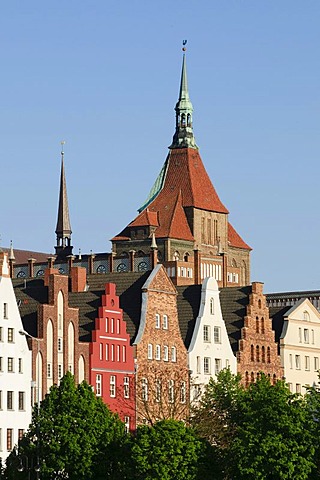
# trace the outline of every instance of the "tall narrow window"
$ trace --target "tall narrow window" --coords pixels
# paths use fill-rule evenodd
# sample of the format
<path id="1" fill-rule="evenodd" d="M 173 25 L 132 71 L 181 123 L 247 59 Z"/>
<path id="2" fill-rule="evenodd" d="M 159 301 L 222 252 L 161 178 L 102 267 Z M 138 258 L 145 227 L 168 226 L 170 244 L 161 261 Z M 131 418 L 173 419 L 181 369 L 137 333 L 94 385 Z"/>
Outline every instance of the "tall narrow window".
<path id="1" fill-rule="evenodd" d="M 100 360 L 103 360 L 103 343 L 100 343 L 99 348 L 99 356 Z"/>
<path id="2" fill-rule="evenodd" d="M 256 361 L 259 362 L 260 362 L 260 350 L 258 344 L 256 347 Z"/>
<path id="3" fill-rule="evenodd" d="M 3 329 L 4 328 L 0 327 L 0 342 L 3 342 Z"/>
<path id="4" fill-rule="evenodd" d="M 130 427 L 130 418 L 129 416 L 125 416 L 124 418 L 125 430 L 126 433 L 129 433 Z"/>
<path id="5" fill-rule="evenodd" d="M 20 411 L 25 409 L 25 392 L 19 391 L 18 396 L 18 408 Z"/>
<path id="6" fill-rule="evenodd" d="M 110 397 L 115 398 L 116 396 L 116 377 L 115 375 L 111 375 L 110 378 Z"/>
<path id="7" fill-rule="evenodd" d="M 7 391 L 7 410 L 13 410 L 13 391 Z"/>
<path id="8" fill-rule="evenodd" d="M 204 325 L 203 328 L 203 341 L 206 342 L 210 342 L 210 326 L 208 325 Z"/>
<path id="9" fill-rule="evenodd" d="M 261 360 L 264 364 L 265 362 L 265 348 L 263 345 L 261 348 Z"/>
<path id="10" fill-rule="evenodd" d="M 152 359 L 153 357 L 153 352 L 151 351 L 153 350 L 152 346 L 153 348 L 152 344 L 148 344 L 148 359 Z"/>
<path id="11" fill-rule="evenodd" d="M 261 333 L 264 334 L 265 332 L 265 328 L 264 317 L 262 317 L 261 320 Z"/>
<path id="12" fill-rule="evenodd" d="M 169 359 L 169 351 L 168 346 L 165 345 L 164 348 L 164 352 L 163 359 L 164 361 L 168 361 Z"/>
<path id="13" fill-rule="evenodd" d="M 63 351 L 63 342 L 62 337 L 58 337 L 58 351 L 61 352 Z"/>
<path id="14" fill-rule="evenodd" d="M 172 362 L 176 362 L 176 347 L 174 346 L 172 347 L 171 348 L 171 360 Z"/>
<path id="15" fill-rule="evenodd" d="M 167 315 L 163 315 L 163 329 L 166 329 L 167 331 L 168 327 L 168 317 Z"/>
<path id="16" fill-rule="evenodd" d="M 300 370 L 301 368 L 300 355 L 295 355 L 295 365 L 297 370 Z"/>
<path id="17" fill-rule="evenodd" d="M 22 358 L 18 358 L 18 371 L 19 373 L 23 373 L 23 363 Z"/>
<path id="18" fill-rule="evenodd" d="M 267 348 L 267 363 L 271 363 L 271 351 L 269 345 Z"/>
<path id="19" fill-rule="evenodd" d="M 214 315 L 214 298 L 210 298 L 210 314 L 213 315 Z"/>
<path id="20" fill-rule="evenodd" d="M 62 368 L 62 364 L 58 364 L 58 379 L 60 380 L 62 378 L 63 374 Z"/>
<path id="21" fill-rule="evenodd" d="M 169 380 L 169 387 L 168 391 L 169 403 L 174 403 L 174 380 Z"/>
<path id="22" fill-rule="evenodd" d="M 308 371 L 310 370 L 310 358 L 309 356 L 305 356 L 305 370 Z"/>
<path id="23" fill-rule="evenodd" d="M 157 314 L 155 316 L 155 328 L 158 329 L 160 328 L 160 316 L 161 315 Z"/>
<path id="24" fill-rule="evenodd" d="M 319 370 L 319 357 L 314 357 L 314 370 L 317 371 Z"/>
<path id="25" fill-rule="evenodd" d="M 3 306 L 3 317 L 4 319 L 8 319 L 8 303 L 4 303 Z"/>
<path id="26" fill-rule="evenodd" d="M 210 361 L 210 357 L 204 357 L 204 374 L 210 374 L 211 372 Z"/>
<path id="27" fill-rule="evenodd" d="M 8 368 L 8 372 L 11 372 L 11 374 L 14 370 L 14 361 L 13 357 L 8 357 L 8 366 L 7 364 Z"/>
<path id="28" fill-rule="evenodd" d="M 129 398 L 130 396 L 130 389 L 129 378 L 130 377 L 126 376 L 124 378 L 124 398 Z"/>
<path id="29" fill-rule="evenodd" d="M 260 331 L 260 327 L 259 329 L 260 325 L 259 318 L 257 315 L 256 320 L 256 333 L 259 333 Z"/>
<path id="30" fill-rule="evenodd" d="M 13 429 L 11 428 L 9 429 L 7 429 L 7 450 L 10 451 L 12 450 L 13 446 Z"/>
<path id="31" fill-rule="evenodd" d="M 309 344 L 309 331 L 308 329 L 304 329 L 304 343 Z"/>
<path id="32" fill-rule="evenodd" d="M 311 343 L 314 344 L 315 342 L 314 334 L 314 330 L 312 328 L 311 333 Z"/>
<path id="33" fill-rule="evenodd" d="M 289 364 L 291 370 L 293 367 L 293 358 L 292 354 L 289 354 Z"/>
<path id="34" fill-rule="evenodd" d="M 161 358 L 161 347 L 160 345 L 156 345 L 156 353 L 155 358 L 156 360 L 160 360 Z"/>
<path id="35" fill-rule="evenodd" d="M 299 339 L 299 343 L 302 343 L 302 330 L 303 329 L 299 328 L 298 333 Z"/>
<path id="36" fill-rule="evenodd" d="M 185 402 L 186 404 L 186 382 L 184 381 L 182 381 L 180 385 L 180 402 L 184 404 Z"/>
<path id="37" fill-rule="evenodd" d="M 218 375 L 220 371 L 222 366 L 222 362 L 221 359 L 215 359 L 215 375 Z"/>
<path id="38" fill-rule="evenodd" d="M 155 394 L 156 392 L 155 398 L 157 403 L 159 403 L 161 402 L 161 398 L 162 388 L 161 381 L 158 377 L 156 380 L 156 386 L 155 384 L 156 390 Z"/>
<path id="39" fill-rule="evenodd" d="M 197 356 L 196 360 L 197 370 L 197 374 L 200 374 L 201 372 L 201 361 L 200 356 Z"/>
<path id="40" fill-rule="evenodd" d="M 8 343 L 13 343 L 14 341 L 14 329 L 12 328 L 8 328 Z"/>
<path id="41" fill-rule="evenodd" d="M 96 394 L 97 396 L 101 396 L 102 394 L 102 378 L 101 374 L 97 374 L 96 377 Z"/>
<path id="42" fill-rule="evenodd" d="M 214 328 L 214 343 L 219 344 L 221 343 L 221 328 L 216 326 Z"/>
<path id="43" fill-rule="evenodd" d="M 141 383 L 141 397 L 143 401 L 148 401 L 148 382 L 146 378 L 142 378 Z"/>
<path id="44" fill-rule="evenodd" d="M 254 345 L 251 345 L 251 360 L 253 363 L 254 359 Z"/>

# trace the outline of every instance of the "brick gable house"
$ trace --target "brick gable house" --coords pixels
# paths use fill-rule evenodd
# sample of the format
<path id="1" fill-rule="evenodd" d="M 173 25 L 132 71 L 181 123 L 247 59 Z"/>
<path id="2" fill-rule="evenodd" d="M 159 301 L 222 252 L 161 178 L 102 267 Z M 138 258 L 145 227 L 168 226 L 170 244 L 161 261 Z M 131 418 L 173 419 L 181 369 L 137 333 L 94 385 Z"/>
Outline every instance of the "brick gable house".
<path id="1" fill-rule="evenodd" d="M 283 378 L 284 373 L 278 349 L 278 344 L 275 338 L 275 332 L 272 328 L 272 321 L 269 315 L 269 309 L 266 302 L 266 297 L 263 293 L 263 284 L 259 282 L 253 282 L 250 286 L 239 288 L 228 288 L 222 289 L 220 297 L 223 317 L 225 321 L 230 341 L 233 349 L 237 357 L 237 372 L 241 374 L 243 383 L 246 385 L 255 381 L 258 375 L 262 372 L 269 376 L 273 383 L 278 380 Z"/>
<path id="2" fill-rule="evenodd" d="M 177 301 L 177 292 L 174 286 L 162 265 L 157 265 L 148 278 L 142 288 L 142 304 L 140 325 L 134 343 L 137 366 L 137 423 L 153 423 L 159 419 L 168 418 L 185 419 L 188 414 L 189 376 L 188 367 L 187 351 L 182 339 L 178 320 Z"/>

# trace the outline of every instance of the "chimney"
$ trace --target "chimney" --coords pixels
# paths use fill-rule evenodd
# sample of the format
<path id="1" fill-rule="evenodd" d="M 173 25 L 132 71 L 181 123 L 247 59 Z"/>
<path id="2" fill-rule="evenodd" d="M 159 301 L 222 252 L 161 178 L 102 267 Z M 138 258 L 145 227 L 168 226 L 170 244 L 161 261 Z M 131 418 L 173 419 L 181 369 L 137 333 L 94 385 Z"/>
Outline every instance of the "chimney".
<path id="1" fill-rule="evenodd" d="M 82 267 L 72 267 L 70 271 L 71 283 L 71 292 L 81 292 L 85 291 L 86 286 L 87 282 L 86 268 Z"/>

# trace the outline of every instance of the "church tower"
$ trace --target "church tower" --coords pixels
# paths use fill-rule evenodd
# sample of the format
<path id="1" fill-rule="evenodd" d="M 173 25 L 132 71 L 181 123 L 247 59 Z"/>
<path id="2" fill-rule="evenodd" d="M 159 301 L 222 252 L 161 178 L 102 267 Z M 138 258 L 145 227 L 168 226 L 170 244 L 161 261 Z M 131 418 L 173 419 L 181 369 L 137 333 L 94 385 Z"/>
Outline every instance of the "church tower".
<path id="1" fill-rule="evenodd" d="M 150 237 L 154 234 L 158 249 L 159 262 L 164 263 L 169 274 L 174 271 L 176 278 L 178 268 L 181 276 L 190 280 L 174 279 L 175 283 L 194 283 L 197 276 L 195 270 L 199 267 L 197 283 L 201 283 L 202 279 L 208 276 L 214 276 L 220 286 L 231 286 L 244 285 L 250 282 L 250 248 L 242 239 L 228 221 L 228 211 L 221 201 L 205 169 L 196 144 L 193 131 L 193 108 L 189 95 L 186 62 L 186 51 L 184 46 L 179 95 L 175 108 L 175 131 L 166 160 L 145 202 L 139 210 L 138 216 L 120 233 L 112 239 L 114 255 L 125 255 L 131 250 L 147 252 L 151 243 Z M 195 264 L 191 270 L 190 263 Z"/>
<path id="2" fill-rule="evenodd" d="M 55 232 L 56 234 L 56 241 L 57 243 L 55 247 L 56 254 L 58 259 L 66 258 L 68 255 L 72 255 L 71 236 L 72 233 L 70 221 L 69 214 L 68 200 L 64 166 L 64 152 L 63 148 L 64 142 L 61 142 L 62 147 L 61 152 L 61 163 L 60 184 L 59 203 L 58 208 L 57 223 Z"/>

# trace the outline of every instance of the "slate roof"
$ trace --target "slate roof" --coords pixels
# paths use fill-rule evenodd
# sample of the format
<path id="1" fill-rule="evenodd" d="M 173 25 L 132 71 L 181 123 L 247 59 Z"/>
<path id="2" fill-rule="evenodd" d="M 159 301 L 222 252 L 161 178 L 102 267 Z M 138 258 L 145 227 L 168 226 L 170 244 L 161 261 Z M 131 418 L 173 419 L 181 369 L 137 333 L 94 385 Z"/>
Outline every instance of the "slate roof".
<path id="1" fill-rule="evenodd" d="M 178 294 L 177 298 L 178 312 L 179 323 L 181 335 L 185 344 L 187 349 L 189 347 L 195 325 L 196 319 L 198 315 L 200 306 L 201 296 L 201 285 L 191 285 L 189 286 L 180 286 L 176 287 Z"/>
<path id="2" fill-rule="evenodd" d="M 116 284 L 116 292 L 120 297 L 120 306 L 123 310 L 128 332 L 132 340 L 135 338 L 140 321 L 141 303 L 142 298 L 141 291 L 143 285 L 151 272 L 135 273 L 137 272 L 127 273 L 111 273 L 95 275 L 88 275 L 87 280 L 89 287 L 88 291 L 84 292 L 69 292 L 69 306 L 73 308 L 79 308 L 79 339 L 86 342 L 91 340 L 91 333 L 94 327 L 94 322 L 97 317 L 99 305 L 101 307 L 101 297 L 105 292 L 105 284 L 111 282 Z M 48 287 L 44 287 L 44 279 L 27 279 L 25 283 L 23 279 L 13 279 L 13 284 L 23 323 L 24 329 L 33 336 L 37 336 L 37 317 L 38 305 L 48 303 Z"/>
<path id="3" fill-rule="evenodd" d="M 225 322 L 229 339 L 233 352 L 236 353 L 239 349 L 238 343 L 241 337 L 241 329 L 244 325 L 244 318 L 246 314 L 246 308 L 249 303 L 249 295 L 252 290 L 251 284 L 250 286 L 238 287 L 232 287 L 222 288 L 220 292 L 220 298 L 222 315 Z"/>
<path id="4" fill-rule="evenodd" d="M 278 350 L 280 350 L 279 342 L 283 327 L 284 320 L 284 316 L 285 318 L 287 312 L 293 307 L 290 306 L 287 306 L 283 307 L 269 307 L 269 315 L 272 320 L 272 328 L 275 332 L 275 339 L 278 344 Z"/>

